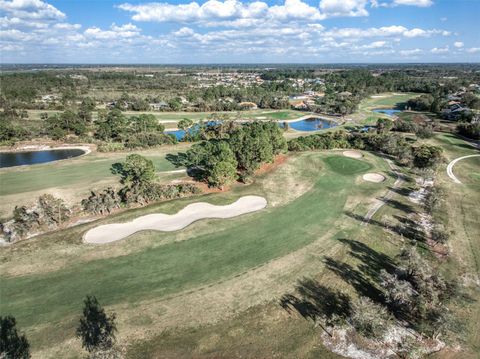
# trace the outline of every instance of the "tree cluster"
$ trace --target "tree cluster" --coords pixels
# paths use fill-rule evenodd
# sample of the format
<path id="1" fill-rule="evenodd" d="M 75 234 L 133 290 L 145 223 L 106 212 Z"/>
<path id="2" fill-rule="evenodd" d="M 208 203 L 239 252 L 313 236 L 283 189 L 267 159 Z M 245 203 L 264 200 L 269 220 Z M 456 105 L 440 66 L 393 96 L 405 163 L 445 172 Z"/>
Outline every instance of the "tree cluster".
<path id="1" fill-rule="evenodd" d="M 187 152 L 187 166 L 196 173 L 196 177 L 207 182 L 211 186 L 222 187 L 230 183 L 239 177 L 244 181 L 256 171 L 262 163 L 272 162 L 276 154 L 286 151 L 287 147 L 282 131 L 275 122 L 252 122 L 236 127 L 232 127 L 231 133 L 226 133 L 224 138 L 218 139 L 210 139 L 194 145 Z"/>

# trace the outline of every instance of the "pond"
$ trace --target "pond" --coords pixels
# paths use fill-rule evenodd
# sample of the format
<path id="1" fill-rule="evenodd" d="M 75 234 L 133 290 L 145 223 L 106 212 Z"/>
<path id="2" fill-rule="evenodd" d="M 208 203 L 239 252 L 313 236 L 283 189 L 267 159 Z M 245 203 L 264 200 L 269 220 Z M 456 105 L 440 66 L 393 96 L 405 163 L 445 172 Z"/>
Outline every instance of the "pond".
<path id="1" fill-rule="evenodd" d="M 298 131 L 316 131 L 333 127 L 338 126 L 334 121 L 318 118 L 311 117 L 300 121 L 288 122 L 288 127 Z M 176 130 L 169 130 L 165 131 L 165 135 L 166 134 L 174 135 L 178 141 L 182 141 L 186 134 L 185 130 L 178 129 Z M 190 134 L 195 135 L 198 130 L 199 130 L 200 126 L 199 124 L 195 124 L 188 130 Z M 209 121 L 205 122 L 206 126 L 213 126 L 221 123 L 221 121 Z M 286 123 L 282 121 L 277 121 L 279 127 L 284 128 Z"/>
<path id="2" fill-rule="evenodd" d="M 81 149 L 55 149 L 51 150 L 36 151 L 14 152 L 0 152 L 0 168 L 13 167 L 13 166 L 28 165 L 44 163 L 60 160 L 76 157 L 84 154 L 86 152 Z"/>
<path id="3" fill-rule="evenodd" d="M 374 109 L 371 111 L 378 113 L 387 114 L 385 115 L 391 116 L 395 115 L 395 114 L 403 111 L 396 109 L 381 108 L 383 109 Z"/>
<path id="4" fill-rule="evenodd" d="M 170 135 L 174 135 L 178 141 L 182 141 L 184 138 L 186 134 L 185 130 L 178 129 L 176 130 L 167 130 L 166 129 L 165 134 Z M 200 129 L 200 125 L 197 123 L 192 126 L 192 127 L 188 129 L 188 131 L 191 135 L 195 135 L 198 130 Z M 213 126 L 221 123 L 221 121 L 209 121 L 204 124 L 207 126 Z"/>
<path id="5" fill-rule="evenodd" d="M 295 130 L 300 131 L 316 131 L 331 128 L 337 126 L 336 122 L 318 118 L 308 118 L 303 120 L 291 122 L 288 122 L 288 127 Z M 278 124 L 283 128 L 286 125 L 283 123 Z"/>

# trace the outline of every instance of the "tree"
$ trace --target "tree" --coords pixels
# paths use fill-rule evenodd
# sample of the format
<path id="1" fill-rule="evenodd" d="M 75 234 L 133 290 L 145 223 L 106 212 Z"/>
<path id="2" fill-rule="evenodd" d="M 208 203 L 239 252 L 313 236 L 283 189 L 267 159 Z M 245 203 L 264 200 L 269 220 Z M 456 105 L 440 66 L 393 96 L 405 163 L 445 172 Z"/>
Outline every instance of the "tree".
<path id="1" fill-rule="evenodd" d="M 443 149 L 437 146 L 421 145 L 412 149 L 413 159 L 413 163 L 415 167 L 420 168 L 430 168 L 435 167 L 441 163 L 442 159 L 442 155 Z"/>
<path id="2" fill-rule="evenodd" d="M 115 174 L 120 174 L 121 178 L 121 183 L 127 185 L 127 187 L 138 186 L 142 186 L 148 184 L 154 180 L 155 176 L 155 167 L 152 161 L 140 155 L 136 154 L 131 154 L 126 157 L 126 161 L 122 163 L 117 163 L 112 166 L 112 172 Z"/>
<path id="3" fill-rule="evenodd" d="M 105 140 L 109 140 L 120 141 L 122 140 L 127 129 L 128 122 L 126 117 L 122 113 L 119 109 L 113 109 L 107 113 L 104 117 L 103 121 L 99 122 L 97 130 L 95 134 L 96 137 Z"/>
<path id="4" fill-rule="evenodd" d="M 352 303 L 352 310 L 350 320 L 352 325 L 358 332 L 366 337 L 373 338 L 378 338 L 387 330 L 392 318 L 384 307 L 375 303 L 367 297 L 361 297 Z"/>
<path id="5" fill-rule="evenodd" d="M 0 316 L 0 358 L 11 359 L 25 359 L 30 358 L 30 346 L 28 341 L 25 335 L 18 333 L 16 326 L 16 319 L 12 316 L 6 316 L 4 317 Z"/>
<path id="6" fill-rule="evenodd" d="M 393 128 L 393 121 L 389 120 L 391 119 L 383 118 L 379 118 L 377 121 L 377 130 L 379 133 L 383 133 L 387 132 Z"/>
<path id="7" fill-rule="evenodd" d="M 210 186 L 221 187 L 235 180 L 236 176 L 237 162 L 234 154 L 228 143 L 223 140 L 209 140 L 193 146 L 187 153 L 189 167 L 193 167 L 200 171 L 200 178 L 207 181 Z"/>
<path id="8" fill-rule="evenodd" d="M 112 348 L 115 342 L 115 334 L 117 330 L 115 322 L 116 315 L 114 313 L 109 316 L 107 315 L 94 296 L 87 296 L 84 301 L 83 315 L 77 328 L 76 333 L 77 337 L 81 338 L 83 347 L 90 352 L 97 350 L 106 350 Z"/>

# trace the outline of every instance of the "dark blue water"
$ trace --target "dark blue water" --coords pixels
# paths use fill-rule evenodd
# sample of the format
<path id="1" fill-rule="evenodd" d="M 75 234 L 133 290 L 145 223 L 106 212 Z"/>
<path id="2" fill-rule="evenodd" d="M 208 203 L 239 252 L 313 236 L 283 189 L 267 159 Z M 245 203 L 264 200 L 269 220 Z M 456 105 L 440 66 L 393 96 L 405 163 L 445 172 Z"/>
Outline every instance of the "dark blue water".
<path id="1" fill-rule="evenodd" d="M 28 165 L 44 163 L 50 162 L 58 160 L 66 159 L 79 156 L 85 153 L 85 151 L 78 149 L 59 149 L 57 150 L 34 151 L 20 152 L 6 152 L 0 153 L 0 168 L 13 167 L 13 166 Z"/>
<path id="2" fill-rule="evenodd" d="M 393 109 L 374 109 L 373 112 L 385 114 L 389 116 L 395 115 L 397 113 L 402 112 L 401 110 Z"/>
<path id="3" fill-rule="evenodd" d="M 288 123 L 289 128 L 299 131 L 316 131 L 331 128 L 337 126 L 335 122 L 323 119 L 317 118 L 310 118 L 302 120 Z M 284 127 L 284 123 L 279 123 L 282 128 Z"/>

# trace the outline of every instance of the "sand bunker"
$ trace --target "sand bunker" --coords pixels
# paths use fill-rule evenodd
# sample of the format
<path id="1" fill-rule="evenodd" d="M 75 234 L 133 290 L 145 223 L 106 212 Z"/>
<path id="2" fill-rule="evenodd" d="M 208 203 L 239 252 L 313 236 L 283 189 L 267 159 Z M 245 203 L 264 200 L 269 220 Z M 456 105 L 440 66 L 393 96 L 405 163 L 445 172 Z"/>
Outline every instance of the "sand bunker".
<path id="1" fill-rule="evenodd" d="M 347 157 L 358 159 L 363 157 L 362 153 L 358 151 L 350 150 L 345 150 L 347 151 L 343 151 L 343 155 Z"/>
<path id="2" fill-rule="evenodd" d="M 363 174 L 363 179 L 366 181 L 377 183 L 383 182 L 385 180 L 385 176 L 382 175 L 377 173 L 368 173 L 364 175 Z"/>
<path id="3" fill-rule="evenodd" d="M 201 219 L 212 218 L 225 219 L 260 210 L 266 207 L 267 203 L 265 198 L 257 196 L 245 196 L 240 198 L 235 202 L 229 205 L 219 206 L 203 202 L 194 203 L 188 205 L 174 215 L 160 214 L 153 214 L 142 216 L 130 222 L 101 225 L 86 232 L 83 239 L 85 243 L 91 243 L 100 244 L 112 242 L 125 238 L 137 232 L 144 230 L 171 231 L 181 230 L 194 222 Z"/>

